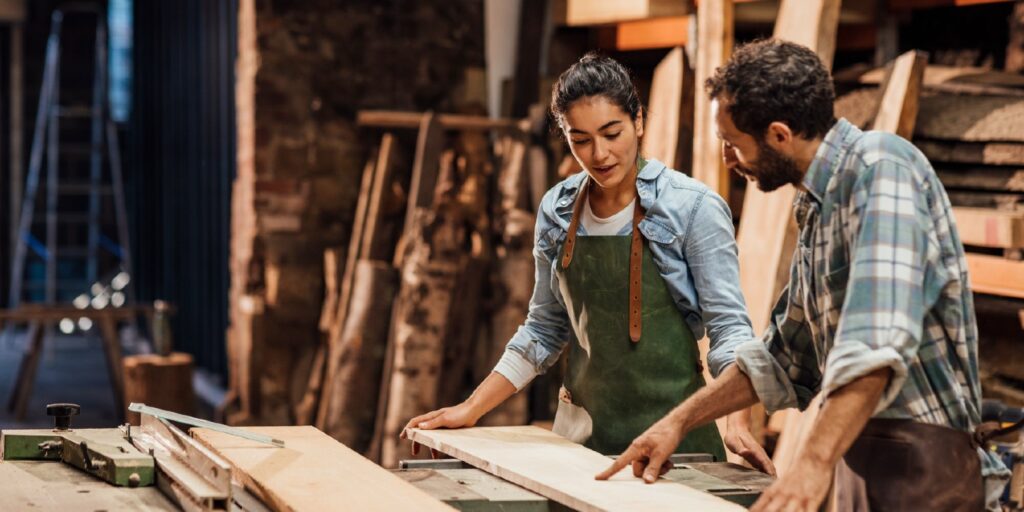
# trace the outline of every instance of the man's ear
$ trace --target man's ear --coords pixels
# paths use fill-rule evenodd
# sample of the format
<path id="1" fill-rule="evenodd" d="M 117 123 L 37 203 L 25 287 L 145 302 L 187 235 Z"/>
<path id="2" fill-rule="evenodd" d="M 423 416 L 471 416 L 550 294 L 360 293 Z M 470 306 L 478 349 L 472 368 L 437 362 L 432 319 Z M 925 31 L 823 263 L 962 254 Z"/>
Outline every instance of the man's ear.
<path id="1" fill-rule="evenodd" d="M 642 106 L 638 112 L 635 121 L 634 119 L 635 130 L 638 138 L 643 136 L 644 130 L 644 110 Z"/>
<path id="2" fill-rule="evenodd" d="M 787 124 L 782 122 L 777 121 L 771 123 L 766 130 L 765 139 L 769 145 L 778 150 L 790 147 L 794 141 L 794 134 Z"/>

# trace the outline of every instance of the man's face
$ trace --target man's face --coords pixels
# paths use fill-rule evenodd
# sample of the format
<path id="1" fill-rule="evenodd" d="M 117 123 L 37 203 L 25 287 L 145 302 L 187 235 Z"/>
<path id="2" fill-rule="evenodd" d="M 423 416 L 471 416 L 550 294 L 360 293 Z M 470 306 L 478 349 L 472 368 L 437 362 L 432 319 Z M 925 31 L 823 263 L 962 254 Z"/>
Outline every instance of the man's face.
<path id="1" fill-rule="evenodd" d="M 727 168 L 750 180 L 756 181 L 759 189 L 765 192 L 770 192 L 788 184 L 800 184 L 804 173 L 792 158 L 770 146 L 764 135 L 756 137 L 741 131 L 736 127 L 728 110 L 727 103 L 715 99 L 712 103 L 719 138 L 722 142 L 723 159 Z"/>

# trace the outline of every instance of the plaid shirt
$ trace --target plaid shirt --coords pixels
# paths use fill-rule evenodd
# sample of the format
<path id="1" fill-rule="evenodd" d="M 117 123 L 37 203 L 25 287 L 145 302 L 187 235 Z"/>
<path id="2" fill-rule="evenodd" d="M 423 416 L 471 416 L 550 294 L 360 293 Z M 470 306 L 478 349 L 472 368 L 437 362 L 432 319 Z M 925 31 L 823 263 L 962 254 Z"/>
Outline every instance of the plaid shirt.
<path id="1" fill-rule="evenodd" d="M 826 396 L 856 379 L 881 368 L 892 368 L 892 377 L 875 412 L 875 418 L 902 418 L 971 432 L 980 421 L 981 394 L 978 373 L 977 328 L 965 257 L 946 193 L 926 157 L 911 144 L 893 133 L 863 132 L 842 118 L 827 134 L 807 172 L 793 206 L 800 230 L 798 247 L 793 256 L 789 282 L 773 310 L 770 325 L 763 337 L 737 347 L 737 361 L 769 411 L 797 406 L 803 410 L 818 391 Z M 985 475 L 1007 475 L 1007 470 L 996 457 L 979 450 Z"/>

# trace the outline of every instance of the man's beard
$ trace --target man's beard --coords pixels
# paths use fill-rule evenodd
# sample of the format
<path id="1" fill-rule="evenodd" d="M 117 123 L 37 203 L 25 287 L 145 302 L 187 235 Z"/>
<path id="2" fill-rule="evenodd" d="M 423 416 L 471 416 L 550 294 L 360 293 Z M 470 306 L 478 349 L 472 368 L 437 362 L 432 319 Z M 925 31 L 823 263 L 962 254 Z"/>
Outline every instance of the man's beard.
<path id="1" fill-rule="evenodd" d="M 766 192 L 770 192 L 788 184 L 797 184 L 802 180 L 804 173 L 793 159 L 775 150 L 763 140 L 758 140 L 758 160 L 749 167 L 736 163 L 737 170 L 741 175 L 755 179 L 760 190 Z"/>

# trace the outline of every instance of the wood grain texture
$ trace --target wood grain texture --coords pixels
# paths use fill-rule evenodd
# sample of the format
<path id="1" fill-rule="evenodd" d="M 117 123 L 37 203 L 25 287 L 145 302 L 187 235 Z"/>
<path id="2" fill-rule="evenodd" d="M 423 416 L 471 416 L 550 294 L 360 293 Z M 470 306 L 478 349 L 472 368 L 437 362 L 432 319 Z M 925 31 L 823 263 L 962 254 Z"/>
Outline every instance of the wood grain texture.
<path id="1" fill-rule="evenodd" d="M 7 511 L 41 511 L 52 512 L 76 510 L 86 511 L 133 512 L 169 512 L 180 510 L 154 486 L 135 488 L 113 486 L 74 467 L 55 461 L 2 461 L 0 465 L 0 509 Z"/>
<path id="2" fill-rule="evenodd" d="M 693 75 L 687 64 L 685 54 L 682 48 L 676 47 L 659 63 L 654 72 L 646 116 L 644 136 L 642 142 L 642 153 L 649 158 L 654 158 L 666 164 L 669 168 L 679 170 L 690 164 L 690 159 L 693 130 Z"/>
<path id="3" fill-rule="evenodd" d="M 908 139 L 912 137 L 918 113 L 919 105 L 918 99 L 921 88 L 924 70 L 927 62 L 927 56 L 924 52 L 910 51 L 897 58 L 893 63 L 882 87 L 882 97 L 872 126 L 873 130 L 887 131 Z"/>
<path id="4" fill-rule="evenodd" d="M 453 509 L 438 501 L 311 426 L 292 427 L 255 427 L 246 429 L 285 441 L 285 447 L 281 448 L 205 429 L 192 429 L 193 437 L 226 460 L 234 468 L 235 478 L 241 480 L 247 489 L 276 511 L 290 511 L 359 510 L 364 511 L 449 511 Z"/>
<path id="5" fill-rule="evenodd" d="M 998 248 L 1019 248 L 1024 247 L 1024 211 L 1005 211 L 988 208 L 954 207 L 953 211 L 962 244 Z"/>
<path id="6" fill-rule="evenodd" d="M 732 0 L 703 0 L 697 11 L 698 49 L 695 66 L 695 87 L 701 89 L 694 95 L 694 128 L 693 153 L 691 165 L 692 176 L 706 185 L 725 199 L 729 199 L 730 175 L 723 162 L 720 142 L 717 135 L 710 99 L 703 89 L 703 85 L 707 79 L 713 76 L 715 69 L 724 64 L 731 55 L 733 46 L 734 9 Z"/>
<path id="7" fill-rule="evenodd" d="M 996 256 L 969 253 L 966 255 L 968 267 L 970 285 L 974 292 L 1015 298 L 1024 299 L 1024 261 L 1016 261 Z"/>
<path id="8" fill-rule="evenodd" d="M 972 96 L 943 94 L 923 97 L 920 103 L 919 121 L 914 133 L 916 137 L 933 139 L 975 142 L 1024 142 L 1024 98 L 1015 96 Z"/>
<path id="9" fill-rule="evenodd" d="M 687 2 L 675 0 L 566 0 L 565 19 L 561 20 L 565 25 L 574 26 L 602 24 L 641 19 L 671 16 L 679 16 L 688 14 Z"/>
<path id="10" fill-rule="evenodd" d="M 955 141 L 951 142 L 915 139 L 915 145 L 933 162 L 942 162 L 965 163 L 1000 165 L 1024 165 L 1024 144 L 1018 143 L 991 143 L 963 142 Z"/>
<path id="11" fill-rule="evenodd" d="M 576 510 L 588 511 L 643 510 L 699 510 L 705 512 L 744 510 L 740 506 L 682 485 L 662 480 L 654 484 L 646 484 L 632 475 L 628 468 L 606 481 L 596 481 L 593 476 L 611 465 L 611 459 L 539 427 L 524 426 L 520 427 L 484 427 L 454 430 L 409 431 L 412 440 L 460 459 L 474 466 Z"/>

